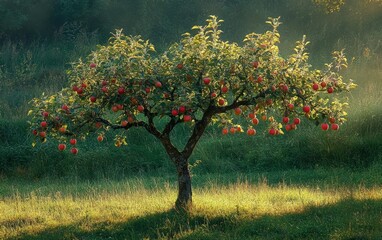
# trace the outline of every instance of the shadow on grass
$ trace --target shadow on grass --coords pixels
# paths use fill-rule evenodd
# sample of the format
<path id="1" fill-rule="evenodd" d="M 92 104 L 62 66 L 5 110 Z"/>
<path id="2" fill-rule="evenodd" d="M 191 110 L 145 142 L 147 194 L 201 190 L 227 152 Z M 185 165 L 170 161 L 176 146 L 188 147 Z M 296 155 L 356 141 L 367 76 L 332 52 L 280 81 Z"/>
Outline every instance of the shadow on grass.
<path id="1" fill-rule="evenodd" d="M 94 223 L 87 220 L 71 225 L 47 229 L 33 235 L 19 235 L 16 239 L 107 239 L 342 239 L 353 240 L 382 239 L 382 200 L 361 200 L 347 199 L 332 205 L 310 207 L 301 212 L 276 216 L 268 215 L 255 217 L 237 212 L 230 215 L 215 217 L 209 217 L 202 214 L 180 214 L 172 210 L 165 212 L 143 216 L 118 224 L 108 222 Z"/>

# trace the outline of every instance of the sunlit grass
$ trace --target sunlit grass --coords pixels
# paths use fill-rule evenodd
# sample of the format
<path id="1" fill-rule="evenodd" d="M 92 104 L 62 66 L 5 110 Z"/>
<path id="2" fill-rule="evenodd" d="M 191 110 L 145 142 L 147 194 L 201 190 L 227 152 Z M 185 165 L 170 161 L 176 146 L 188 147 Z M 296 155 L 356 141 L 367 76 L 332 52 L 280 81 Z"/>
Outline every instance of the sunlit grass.
<path id="1" fill-rule="evenodd" d="M 338 236 L 351 233 L 346 224 L 354 219 L 341 219 L 345 216 L 335 216 L 336 207 L 330 211 L 330 207 L 345 201 L 361 201 L 359 206 L 363 206 L 363 201 L 382 201 L 382 189 L 376 185 L 366 187 L 362 184 L 329 183 L 320 180 L 309 184 L 292 184 L 282 181 L 276 184 L 267 182 L 266 177 L 256 181 L 240 177 L 235 182 L 218 184 L 213 179 L 194 189 L 194 206 L 190 215 L 186 219 L 177 217 L 171 212 L 177 191 L 174 184 L 167 180 L 159 178 L 153 178 L 133 179 L 121 181 L 110 181 L 70 183 L 49 182 L 23 183 L 7 181 L 0 188 L 0 239 L 21 237 L 39 239 L 48 239 L 54 237 L 58 239 L 74 239 L 80 236 L 92 236 L 88 239 L 101 238 L 100 231 L 114 239 L 139 239 L 143 236 L 165 239 L 170 236 L 180 238 L 190 235 L 195 235 L 194 240 L 205 234 L 213 236 L 220 233 L 213 222 L 225 225 L 224 231 L 240 236 L 241 232 L 230 228 L 243 227 L 246 234 L 248 230 L 246 224 L 254 225 L 250 228 L 256 229 L 267 218 L 276 218 L 271 224 L 284 223 L 283 217 L 296 217 L 300 220 L 311 214 L 306 212 L 316 208 L 329 207 L 329 216 L 340 219 L 340 225 L 335 227 L 343 232 Z M 373 230 L 373 226 L 380 223 L 366 222 L 371 230 L 364 234 L 382 234 L 382 231 Z M 304 224 L 315 225 L 317 220 L 326 216 L 313 216 Z M 367 209 L 362 207 L 360 214 L 370 211 L 382 215 L 382 209 Z M 350 212 L 357 211 L 347 206 L 338 208 Z M 322 220 L 321 227 L 330 228 L 330 224 Z M 60 232 L 65 232 L 66 236 L 60 236 Z M 292 229 L 290 234 L 295 233 Z"/>

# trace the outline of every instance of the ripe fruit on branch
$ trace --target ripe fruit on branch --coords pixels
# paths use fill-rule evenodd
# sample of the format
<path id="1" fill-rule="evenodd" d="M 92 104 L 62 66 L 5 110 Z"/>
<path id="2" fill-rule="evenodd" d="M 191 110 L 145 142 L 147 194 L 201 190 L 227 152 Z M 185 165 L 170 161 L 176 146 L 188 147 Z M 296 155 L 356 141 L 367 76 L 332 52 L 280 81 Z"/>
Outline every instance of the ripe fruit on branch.
<path id="1" fill-rule="evenodd" d="M 257 79 L 257 83 L 261 83 L 263 80 L 262 76 L 259 76 Z"/>
<path id="2" fill-rule="evenodd" d="M 87 84 L 86 83 L 82 83 L 81 86 L 83 88 L 87 88 Z"/>
<path id="3" fill-rule="evenodd" d="M 236 132 L 236 128 L 235 127 L 231 127 L 230 129 L 230 133 L 233 134 Z"/>
<path id="4" fill-rule="evenodd" d="M 223 128 L 222 131 L 223 136 L 224 135 L 228 134 L 228 129 L 227 128 Z"/>
<path id="5" fill-rule="evenodd" d="M 212 97 L 210 98 L 216 98 L 217 96 L 218 95 L 214 92 L 213 93 L 212 92 L 210 96 Z"/>
<path id="6" fill-rule="evenodd" d="M 322 130 L 327 131 L 329 129 L 329 125 L 326 123 L 322 123 L 321 126 Z"/>
<path id="7" fill-rule="evenodd" d="M 250 113 L 249 112 L 248 117 L 251 119 L 255 118 L 255 113 Z"/>
<path id="8" fill-rule="evenodd" d="M 182 63 L 178 63 L 180 64 L 177 64 L 176 68 L 177 66 L 177 69 L 183 69 L 183 67 L 184 67 Z"/>
<path id="9" fill-rule="evenodd" d="M 92 102 L 92 103 L 96 102 L 96 98 L 97 99 L 95 96 L 91 96 L 90 98 L 90 102 Z"/>
<path id="10" fill-rule="evenodd" d="M 72 148 L 71 151 L 72 154 L 76 155 L 78 153 L 78 149 L 76 148 Z"/>
<path id="11" fill-rule="evenodd" d="M 69 111 L 69 107 L 66 105 L 62 105 L 61 109 L 67 112 Z"/>
<path id="12" fill-rule="evenodd" d="M 259 119 L 255 117 L 252 119 L 252 123 L 255 125 L 258 125 L 259 123 Z"/>
<path id="13" fill-rule="evenodd" d="M 218 104 L 221 106 L 223 106 L 225 104 L 225 100 L 221 98 L 218 100 Z"/>
<path id="14" fill-rule="evenodd" d="M 121 125 L 122 127 L 126 127 L 128 125 L 128 121 L 124 120 L 122 122 L 121 120 Z"/>
<path id="15" fill-rule="evenodd" d="M 282 122 L 286 124 L 289 123 L 289 117 L 283 117 L 282 121 L 284 121 Z"/>
<path id="16" fill-rule="evenodd" d="M 49 114 L 48 112 L 44 111 L 42 114 L 44 118 L 48 118 Z"/>
<path id="17" fill-rule="evenodd" d="M 171 111 L 171 115 L 173 116 L 177 116 L 178 114 L 178 110 L 174 109 Z"/>
<path id="18" fill-rule="evenodd" d="M 249 128 L 247 131 L 247 135 L 252 136 L 256 134 L 256 130 L 252 128 Z"/>
<path id="19" fill-rule="evenodd" d="M 289 87 L 285 84 L 282 84 L 280 87 L 283 92 L 286 93 L 289 91 Z"/>
<path id="20" fill-rule="evenodd" d="M 148 86 L 146 89 L 145 87 L 145 91 L 147 94 L 151 92 L 151 90 Z"/>
<path id="21" fill-rule="evenodd" d="M 291 124 L 287 124 L 285 127 L 286 131 L 291 131 L 292 129 L 292 125 Z"/>
<path id="22" fill-rule="evenodd" d="M 317 91 L 319 89 L 319 85 L 316 83 L 314 83 L 312 87 L 313 90 Z"/>
<path id="23" fill-rule="evenodd" d="M 77 144 L 77 140 L 75 139 L 70 139 L 70 144 L 72 145 L 76 145 Z"/>
<path id="24" fill-rule="evenodd" d="M 44 122 L 40 122 L 42 123 L 40 124 L 42 128 L 46 128 L 47 126 L 47 122 L 46 121 L 42 121 Z"/>
<path id="25" fill-rule="evenodd" d="M 320 83 L 321 87 L 324 88 L 327 86 L 327 83 L 323 81 L 323 82 Z"/>
<path id="26" fill-rule="evenodd" d="M 301 123 L 301 122 L 300 118 L 295 118 L 293 122 L 294 122 L 295 125 L 297 125 Z"/>
<path id="27" fill-rule="evenodd" d="M 39 133 L 39 136 L 42 138 L 46 138 L 46 132 L 43 131 Z"/>
<path id="28" fill-rule="evenodd" d="M 102 142 L 103 140 L 103 136 L 101 135 L 100 134 L 97 138 L 98 143 L 99 142 Z"/>
<path id="29" fill-rule="evenodd" d="M 265 121 L 267 120 L 267 116 L 266 115 L 262 115 L 261 118 L 264 122 Z"/>
<path id="30" fill-rule="evenodd" d="M 144 111 L 144 107 L 141 105 L 140 104 L 137 108 L 138 111 L 142 113 Z"/>
<path id="31" fill-rule="evenodd" d="M 333 87 L 329 87 L 327 90 L 328 93 L 330 94 L 334 92 L 334 91 Z"/>
<path id="32" fill-rule="evenodd" d="M 122 87 L 121 86 L 118 90 L 118 94 L 121 95 L 125 93 L 125 89 Z"/>
<path id="33" fill-rule="evenodd" d="M 89 67 L 91 68 L 95 68 L 96 66 L 96 64 L 94 63 L 90 63 Z"/>
<path id="34" fill-rule="evenodd" d="M 334 124 L 336 120 L 335 119 L 334 117 L 329 117 L 329 122 L 332 124 Z"/>
<path id="35" fill-rule="evenodd" d="M 35 128 L 33 131 L 32 129 L 32 134 L 36 136 L 38 133 L 38 132 Z"/>
<path id="36" fill-rule="evenodd" d="M 64 151 L 66 149 L 66 145 L 64 144 L 59 144 L 58 147 L 59 152 L 60 151 Z"/>
<path id="37" fill-rule="evenodd" d="M 258 61 L 254 61 L 252 64 L 252 65 L 255 69 L 258 68 L 259 64 L 259 62 Z"/>
<path id="38" fill-rule="evenodd" d="M 186 122 L 190 122 L 192 119 L 193 118 L 189 115 L 184 115 L 183 119 L 185 123 Z"/>
<path id="39" fill-rule="evenodd" d="M 119 110 L 118 106 L 114 105 L 113 107 L 112 105 L 112 111 L 114 112 L 118 112 Z"/>
<path id="40" fill-rule="evenodd" d="M 102 81 L 102 86 L 105 86 L 109 83 L 105 80 Z"/>
<path id="41" fill-rule="evenodd" d="M 309 113 L 311 109 L 310 106 L 307 105 L 303 107 L 303 112 L 308 113 Z"/>
<path id="42" fill-rule="evenodd" d="M 331 124 L 331 129 L 336 131 L 337 130 L 339 129 L 339 125 L 337 124 Z"/>
<path id="43" fill-rule="evenodd" d="M 155 87 L 160 88 L 162 87 L 162 83 L 158 81 L 156 82 L 155 83 Z"/>
<path id="44" fill-rule="evenodd" d="M 186 107 L 184 106 L 180 106 L 179 109 L 179 113 L 182 114 L 186 112 Z"/>
<path id="45" fill-rule="evenodd" d="M 108 88 L 105 86 L 101 88 L 101 90 L 102 92 L 107 93 L 108 92 Z"/>
<path id="46" fill-rule="evenodd" d="M 235 111 L 235 115 L 240 115 L 242 112 L 243 111 L 239 108 L 235 108 L 234 113 Z"/>
<path id="47" fill-rule="evenodd" d="M 276 135 L 277 134 L 277 130 L 273 128 L 272 127 L 269 131 L 269 134 L 272 135 Z"/>
<path id="48" fill-rule="evenodd" d="M 227 93 L 228 91 L 228 87 L 227 86 L 223 86 L 221 89 L 222 94 L 223 93 Z"/>
<path id="49" fill-rule="evenodd" d="M 96 128 L 98 129 L 102 127 L 102 123 L 100 122 L 96 122 L 95 125 Z"/>
<path id="50" fill-rule="evenodd" d="M 83 88 L 78 88 L 77 91 L 78 96 L 79 95 L 83 94 Z"/>
<path id="51" fill-rule="evenodd" d="M 203 81 L 205 85 L 209 85 L 211 81 L 211 78 L 207 77 L 205 77 L 204 76 Z"/>
<path id="52" fill-rule="evenodd" d="M 288 106 L 289 110 L 293 110 L 294 109 L 294 105 L 291 103 L 289 103 Z"/>

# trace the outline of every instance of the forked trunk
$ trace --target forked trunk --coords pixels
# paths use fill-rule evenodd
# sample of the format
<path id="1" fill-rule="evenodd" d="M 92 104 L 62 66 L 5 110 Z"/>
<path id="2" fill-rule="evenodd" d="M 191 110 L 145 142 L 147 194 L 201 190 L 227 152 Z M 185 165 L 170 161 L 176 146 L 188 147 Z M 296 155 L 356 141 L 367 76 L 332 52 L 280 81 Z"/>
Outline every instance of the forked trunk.
<path id="1" fill-rule="evenodd" d="M 191 209 L 192 205 L 192 195 L 191 178 L 189 168 L 188 159 L 184 158 L 181 157 L 176 163 L 177 170 L 178 174 L 178 196 L 175 205 L 176 209 L 181 210 L 185 210 L 187 211 Z"/>

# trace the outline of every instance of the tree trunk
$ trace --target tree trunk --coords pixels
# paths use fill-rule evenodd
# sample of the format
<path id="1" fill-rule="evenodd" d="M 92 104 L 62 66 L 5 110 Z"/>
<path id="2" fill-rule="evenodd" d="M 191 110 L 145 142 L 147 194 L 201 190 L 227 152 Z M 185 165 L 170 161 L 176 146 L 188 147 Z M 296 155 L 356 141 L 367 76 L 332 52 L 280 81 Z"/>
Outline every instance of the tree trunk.
<path id="1" fill-rule="evenodd" d="M 181 158 L 177 159 L 176 166 L 178 174 L 178 196 L 175 204 L 175 208 L 178 210 L 183 210 L 187 211 L 191 209 L 192 205 L 192 197 L 191 178 L 189 168 L 188 160 L 187 158 L 179 157 Z"/>

